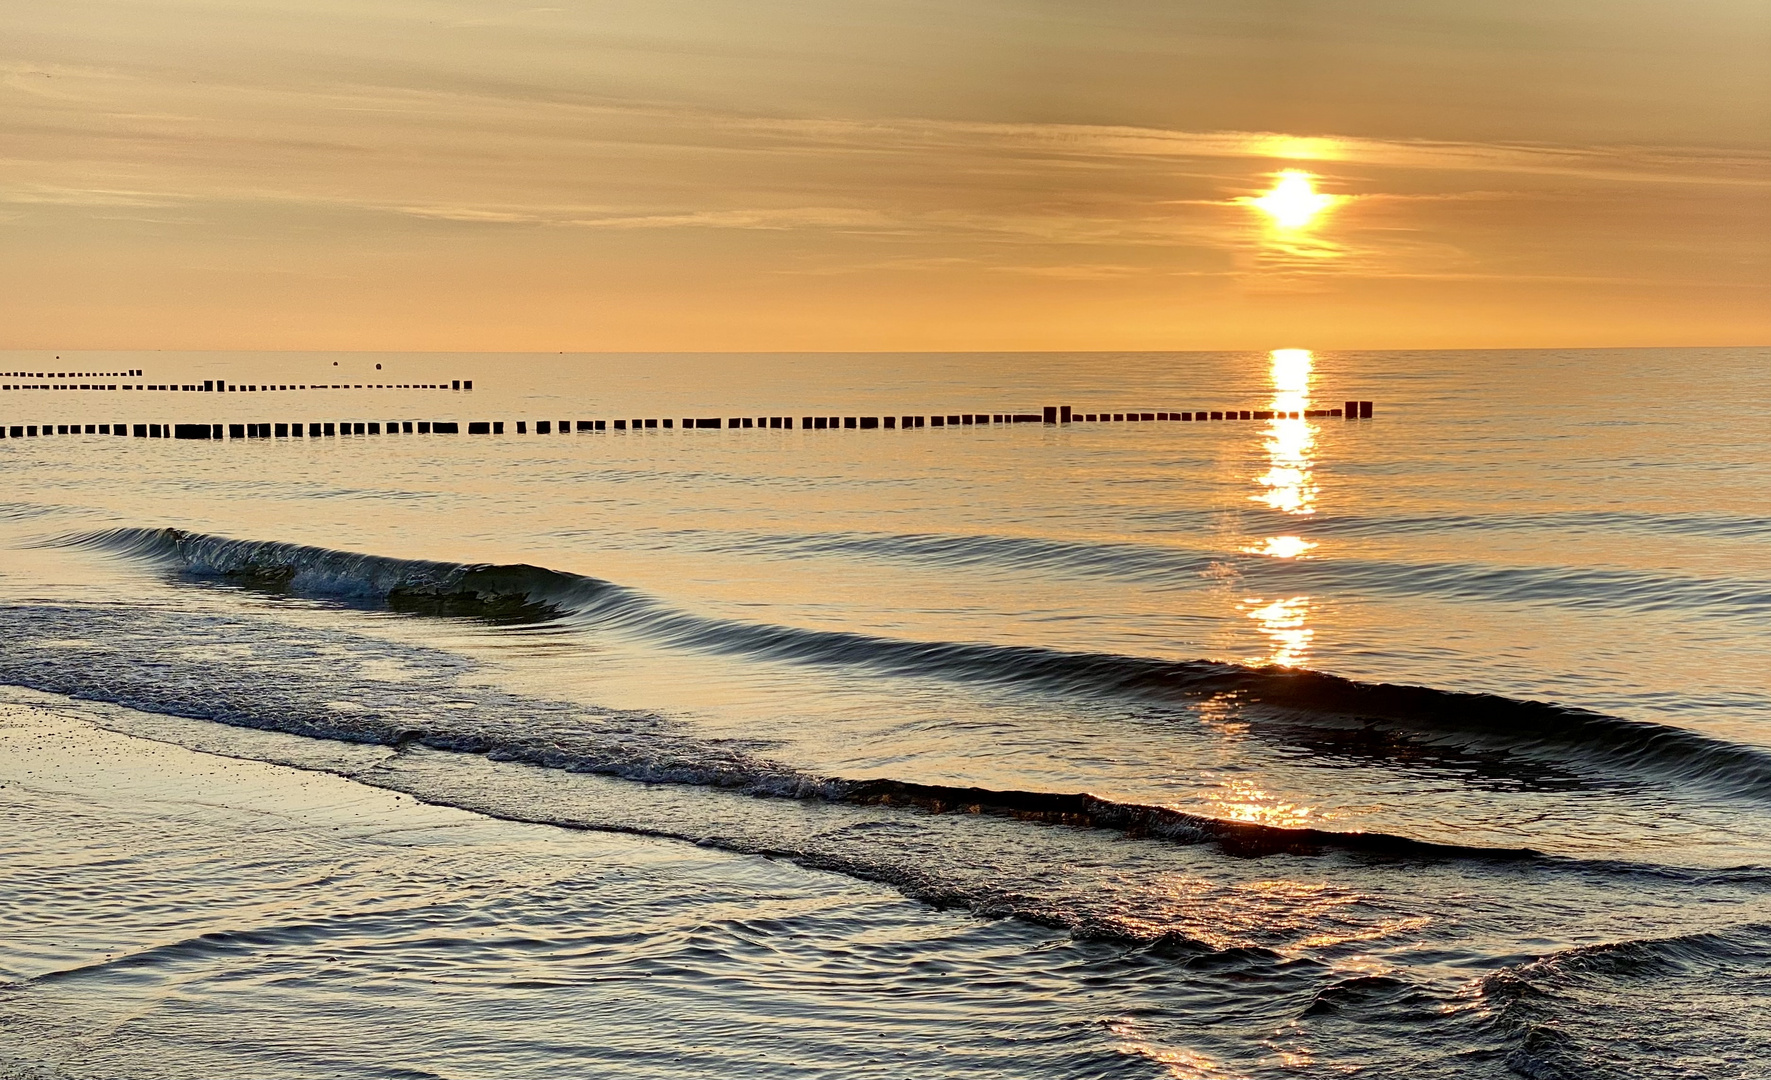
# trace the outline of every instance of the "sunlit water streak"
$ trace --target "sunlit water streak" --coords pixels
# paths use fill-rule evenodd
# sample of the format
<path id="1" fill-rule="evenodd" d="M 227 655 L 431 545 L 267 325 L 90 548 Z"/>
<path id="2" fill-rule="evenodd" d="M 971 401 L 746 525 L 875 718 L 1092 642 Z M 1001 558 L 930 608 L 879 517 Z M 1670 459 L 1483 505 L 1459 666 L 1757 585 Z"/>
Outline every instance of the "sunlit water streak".
<path id="1" fill-rule="evenodd" d="M 1312 410 L 1310 390 L 1314 358 L 1309 350 L 1292 348 L 1274 350 L 1269 357 L 1273 394 L 1268 407 L 1281 415 L 1267 422 L 1269 429 L 1264 443 L 1270 467 L 1256 479 L 1261 489 L 1253 498 L 1277 512 L 1302 518 L 1314 514 L 1318 490 L 1312 470 L 1316 420 L 1291 418 L 1289 414 Z M 1246 611 L 1272 643 L 1268 655 L 1251 659 L 1288 667 L 1305 663 L 1314 632 L 1308 625 L 1310 596 L 1300 595 L 1268 601 L 1247 597 Z M 1243 549 L 1250 553 L 1278 559 L 1299 559 L 1317 549 L 1320 543 L 1297 534 L 1269 536 L 1258 546 Z"/>
<path id="2" fill-rule="evenodd" d="M 1278 1076 L 1365 1068 L 1375 1074 L 1633 1076 L 1642 1059 L 1675 1076 L 1746 1076 L 1765 1051 L 1759 971 L 1771 958 L 1771 748 L 1763 625 L 1771 606 L 1764 445 L 1658 407 L 1673 398 L 1754 415 L 1771 406 L 1764 350 L 1343 354 L 1287 349 L 1256 355 L 615 358 L 112 356 L 86 365 L 294 382 L 314 366 L 384 363 L 392 381 L 475 368 L 476 391 L 430 402 L 412 418 L 489 419 L 1005 410 L 1256 407 L 1292 412 L 1369 397 L 1377 419 L 1028 426 L 912 432 L 692 432 L 195 444 L 97 438 L 5 441 L 0 680 L 147 743 L 32 714 L 6 713 L 9 895 L 0 1071 L 55 1067 L 76 1075 L 290 1075 L 408 1069 L 437 1074 L 829 1075 Z M 152 396 L 159 422 L 395 419 L 410 411 L 391 399 L 226 397 Z M 90 397 L 0 397 L 35 423 L 92 419 Z M 239 772 L 252 759 L 341 774 Z"/>

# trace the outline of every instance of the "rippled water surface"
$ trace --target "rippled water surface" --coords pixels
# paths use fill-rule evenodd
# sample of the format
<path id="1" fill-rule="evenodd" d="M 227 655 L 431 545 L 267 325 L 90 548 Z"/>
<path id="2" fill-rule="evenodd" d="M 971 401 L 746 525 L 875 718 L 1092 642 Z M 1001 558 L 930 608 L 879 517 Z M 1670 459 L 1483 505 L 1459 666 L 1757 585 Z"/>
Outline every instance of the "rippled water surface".
<path id="1" fill-rule="evenodd" d="M 351 355 L 4 354 L 5 371 L 145 371 L 118 384 L 304 386 L 250 391 L 0 390 L 0 424 L 504 421 L 505 433 L 180 441 L 64 433 L 0 441 L 0 681 L 13 687 L 6 878 L 14 892 L 0 1002 L 8 1069 L 71 1075 L 568 1075 L 617 1066 L 642 1075 L 1304 1075 L 1750 1076 L 1771 1046 L 1771 678 L 1771 517 L 1771 351 L 1742 349 L 1460 353 L 587 357 Z M 799 417 L 1324 408 L 1373 400 L 1372 419 L 977 424 L 907 430 L 799 430 Z M 244 1034 L 248 1016 L 308 1017 L 313 1047 Z M 682 430 L 683 417 L 795 417 L 795 429 Z M 234 771 L 199 813 L 189 777 Z M 536 423 L 600 419 L 608 430 L 535 435 Z M 613 421 L 668 417 L 674 426 L 615 431 Z"/>

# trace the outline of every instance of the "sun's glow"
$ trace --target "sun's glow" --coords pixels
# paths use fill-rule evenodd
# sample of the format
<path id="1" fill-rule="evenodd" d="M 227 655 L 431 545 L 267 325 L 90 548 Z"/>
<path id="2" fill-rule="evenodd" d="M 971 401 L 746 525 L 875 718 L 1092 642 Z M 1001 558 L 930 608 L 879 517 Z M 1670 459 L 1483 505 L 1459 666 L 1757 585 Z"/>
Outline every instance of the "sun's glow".
<path id="1" fill-rule="evenodd" d="M 1264 211 L 1281 229 L 1299 229 L 1308 225 L 1323 211 L 1338 201 L 1337 197 L 1316 192 L 1311 174 L 1302 170 L 1289 169 L 1280 172 L 1274 187 L 1259 197 L 1248 200 L 1250 204 Z"/>
<path id="2" fill-rule="evenodd" d="M 1338 160 L 1344 158 L 1347 149 L 1342 140 L 1326 137 L 1306 137 L 1283 135 L 1264 135 L 1255 137 L 1251 142 L 1250 150 L 1256 155 L 1275 159 L 1298 160 Z"/>

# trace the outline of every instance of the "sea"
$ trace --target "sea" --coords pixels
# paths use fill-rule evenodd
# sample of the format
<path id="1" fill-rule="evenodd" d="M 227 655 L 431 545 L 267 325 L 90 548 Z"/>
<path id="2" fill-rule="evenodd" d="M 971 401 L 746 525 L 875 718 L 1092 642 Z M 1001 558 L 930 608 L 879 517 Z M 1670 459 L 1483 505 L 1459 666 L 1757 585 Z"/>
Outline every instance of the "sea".
<path id="1" fill-rule="evenodd" d="M 6 353 L 0 389 L 0 1077 L 12 1078 L 1057 1077 L 1748 1078 L 1771 1070 L 1771 348 L 1336 352 L 1299 344 L 1272 352 L 859 354 Z M 805 429 L 805 417 L 990 417 L 990 422 Z M 148 425 L 219 425 L 212 440 L 135 437 Z M 1286 414 L 1250 420 L 1143 420 L 1224 410 Z M 1072 423 L 994 421 L 1069 406 Z M 1370 418 L 1324 414 L 1363 399 Z"/>

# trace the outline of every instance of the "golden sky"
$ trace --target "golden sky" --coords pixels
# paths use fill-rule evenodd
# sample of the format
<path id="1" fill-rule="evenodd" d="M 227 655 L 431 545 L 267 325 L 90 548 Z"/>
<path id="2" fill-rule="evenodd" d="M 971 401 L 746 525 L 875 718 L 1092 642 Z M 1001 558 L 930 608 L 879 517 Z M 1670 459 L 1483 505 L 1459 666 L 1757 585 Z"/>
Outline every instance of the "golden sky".
<path id="1" fill-rule="evenodd" d="M 744 0 L 559 0 L 548 7 L 480 0 L 0 0 L 0 347 L 569 350 L 1393 348 L 1771 343 L 1771 5 L 1759 0 Z M 1304 225 L 1285 229 L 1256 202 L 1289 169 L 1330 202 Z"/>

